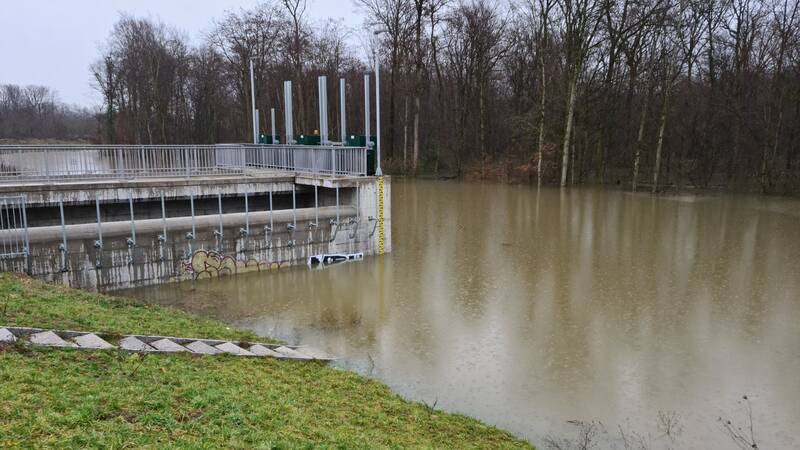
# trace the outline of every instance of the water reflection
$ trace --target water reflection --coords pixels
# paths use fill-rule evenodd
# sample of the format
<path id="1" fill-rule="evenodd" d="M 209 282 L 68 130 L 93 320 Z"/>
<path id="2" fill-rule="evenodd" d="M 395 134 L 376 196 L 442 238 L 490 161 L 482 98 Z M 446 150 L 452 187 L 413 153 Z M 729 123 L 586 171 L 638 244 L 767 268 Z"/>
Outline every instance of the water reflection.
<path id="1" fill-rule="evenodd" d="M 747 393 L 753 401 L 760 442 L 764 448 L 797 448 L 800 444 L 794 432 L 800 428 L 800 205 L 792 200 L 736 196 L 662 197 L 587 189 L 565 191 L 501 185 L 397 180 L 392 187 L 394 253 L 382 260 L 372 259 L 322 270 L 296 268 L 268 275 L 256 274 L 195 284 L 172 285 L 129 292 L 135 296 L 212 316 L 266 335 L 317 345 L 346 358 L 341 365 L 381 379 L 401 395 L 474 416 L 539 442 L 547 435 L 571 432 L 566 420 L 600 420 L 613 431 L 619 423 L 641 432 L 656 434 L 657 411 L 678 411 L 685 425 L 680 448 L 730 448 L 716 418 L 736 412 L 738 397 Z"/>

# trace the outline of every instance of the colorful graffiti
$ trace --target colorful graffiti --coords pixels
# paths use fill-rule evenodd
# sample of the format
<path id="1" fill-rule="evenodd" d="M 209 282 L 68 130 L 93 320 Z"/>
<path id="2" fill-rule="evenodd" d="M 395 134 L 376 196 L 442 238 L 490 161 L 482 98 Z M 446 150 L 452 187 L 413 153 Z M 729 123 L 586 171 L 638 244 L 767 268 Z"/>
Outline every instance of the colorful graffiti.
<path id="1" fill-rule="evenodd" d="M 182 275 L 191 277 L 196 280 L 201 279 L 225 276 L 248 272 L 280 268 L 282 264 L 278 262 L 261 262 L 254 258 L 239 259 L 210 250 L 201 249 L 195 251 L 189 258 L 181 262 L 181 269 Z"/>

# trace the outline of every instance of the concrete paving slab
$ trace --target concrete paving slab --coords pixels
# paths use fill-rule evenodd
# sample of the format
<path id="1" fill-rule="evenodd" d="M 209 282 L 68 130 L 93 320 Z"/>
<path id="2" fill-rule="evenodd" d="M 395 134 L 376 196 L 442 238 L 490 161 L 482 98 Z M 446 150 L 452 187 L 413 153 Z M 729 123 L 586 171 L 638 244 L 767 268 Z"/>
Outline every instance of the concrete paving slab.
<path id="1" fill-rule="evenodd" d="M 52 331 L 47 331 L 33 334 L 29 337 L 31 343 L 38 345 L 57 347 L 77 347 L 77 345 L 71 342 L 68 342 L 64 340 Z"/>
<path id="2" fill-rule="evenodd" d="M 187 352 L 188 350 L 184 347 L 168 339 L 164 338 L 150 343 L 151 346 L 157 350 L 163 352 Z"/>
<path id="3" fill-rule="evenodd" d="M 8 329 L 4 328 L 0 329 L 0 342 L 11 343 L 16 342 L 17 338 Z"/>
<path id="4" fill-rule="evenodd" d="M 184 346 L 192 352 L 192 353 L 208 355 L 212 355 L 216 354 L 223 353 L 223 351 L 205 343 L 201 341 L 195 341 Z"/>
<path id="5" fill-rule="evenodd" d="M 312 357 L 308 356 L 290 348 L 282 346 L 273 350 L 289 358 L 296 359 L 312 359 Z"/>
<path id="6" fill-rule="evenodd" d="M 256 344 L 249 347 L 248 351 L 258 356 L 262 356 L 278 358 L 285 358 L 285 356 L 281 354 L 276 352 L 269 348 L 260 344 Z"/>
<path id="7" fill-rule="evenodd" d="M 97 349 L 109 349 L 115 347 L 95 334 L 91 333 L 79 336 L 72 339 L 78 346 L 82 348 Z"/>
<path id="8" fill-rule="evenodd" d="M 217 345 L 216 348 L 226 353 L 238 356 L 255 356 L 254 354 L 230 342 L 228 342 L 221 344 Z"/>
<path id="9" fill-rule="evenodd" d="M 119 341 L 119 347 L 124 350 L 133 351 L 148 352 L 155 351 L 155 349 L 149 345 L 137 338 L 132 336 L 129 336 Z"/>

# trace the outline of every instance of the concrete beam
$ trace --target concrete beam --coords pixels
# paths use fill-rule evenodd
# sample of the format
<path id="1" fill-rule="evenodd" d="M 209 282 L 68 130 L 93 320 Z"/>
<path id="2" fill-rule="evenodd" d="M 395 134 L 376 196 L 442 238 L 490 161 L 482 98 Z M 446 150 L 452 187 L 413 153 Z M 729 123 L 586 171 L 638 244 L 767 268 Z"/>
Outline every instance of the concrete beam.
<path id="1" fill-rule="evenodd" d="M 305 175 L 299 175 L 295 177 L 295 184 L 302 186 L 315 186 L 323 188 L 335 189 L 336 187 L 343 188 L 354 188 L 358 185 L 362 186 L 369 183 L 374 183 L 377 181 L 377 177 L 317 177 Z M 389 176 L 384 178 L 388 181 Z"/>
<path id="2" fill-rule="evenodd" d="M 52 226 L 29 228 L 29 242 L 34 243 L 62 240 L 62 230 L 60 226 Z M 97 227 L 96 223 L 65 225 L 67 240 L 93 239 L 97 237 Z M 104 238 L 127 236 L 131 234 L 131 221 L 102 222 L 102 232 Z M 162 232 L 163 223 L 161 219 L 136 220 L 136 232 L 143 234 L 154 234 Z M 192 221 L 191 217 L 166 218 L 166 227 L 168 231 L 187 231 L 192 229 Z M 224 228 L 233 229 L 245 225 L 246 219 L 246 213 L 222 214 L 222 223 Z M 214 229 L 218 227 L 220 222 L 220 215 L 204 215 L 195 217 L 195 228 L 200 229 Z M 249 223 L 251 227 L 270 224 L 270 213 L 263 211 L 249 213 Z M 315 220 L 318 212 L 313 208 L 302 208 L 296 210 L 297 222 L 311 221 Z M 274 211 L 273 223 L 291 223 L 294 219 L 292 209 Z M 318 213 L 319 219 L 330 219 L 336 217 L 336 207 L 320 207 Z M 340 218 L 347 217 L 352 217 L 356 215 L 356 209 L 351 206 L 341 206 L 339 210 Z"/>

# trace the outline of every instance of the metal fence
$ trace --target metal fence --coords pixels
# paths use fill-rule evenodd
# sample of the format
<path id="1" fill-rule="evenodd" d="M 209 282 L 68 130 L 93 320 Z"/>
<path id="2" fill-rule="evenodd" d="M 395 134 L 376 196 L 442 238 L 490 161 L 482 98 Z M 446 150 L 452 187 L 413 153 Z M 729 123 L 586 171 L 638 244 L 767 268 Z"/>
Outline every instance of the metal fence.
<path id="1" fill-rule="evenodd" d="M 307 173 L 334 175 L 351 175 L 362 176 L 367 174 L 367 153 L 364 147 L 316 146 L 268 145 L 249 145 L 246 149 L 246 162 L 248 166 Z"/>
<path id="2" fill-rule="evenodd" d="M 0 197 L 0 260 L 16 258 L 22 257 L 27 255 L 29 246 L 28 240 L 26 208 L 24 196 L 14 196 L 10 197 Z"/>
<path id="3" fill-rule="evenodd" d="M 366 175 L 367 169 L 366 148 L 359 147 L 232 144 L 212 145 L 0 145 L 0 183 L 70 181 L 147 178 L 191 177 L 219 175 L 241 174 L 249 168 L 264 168 L 294 172 L 360 176 Z"/>

